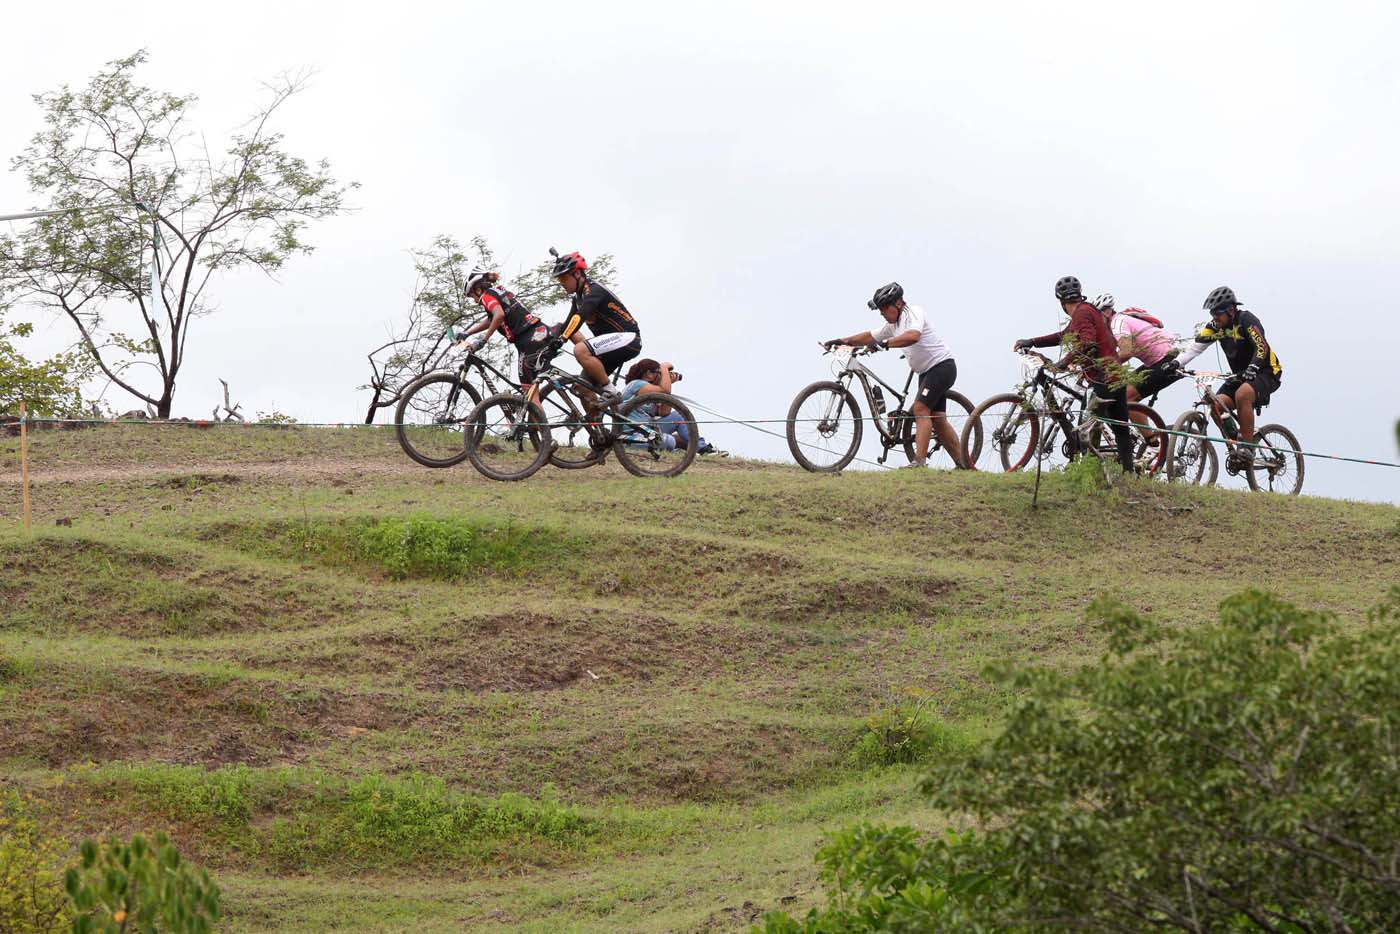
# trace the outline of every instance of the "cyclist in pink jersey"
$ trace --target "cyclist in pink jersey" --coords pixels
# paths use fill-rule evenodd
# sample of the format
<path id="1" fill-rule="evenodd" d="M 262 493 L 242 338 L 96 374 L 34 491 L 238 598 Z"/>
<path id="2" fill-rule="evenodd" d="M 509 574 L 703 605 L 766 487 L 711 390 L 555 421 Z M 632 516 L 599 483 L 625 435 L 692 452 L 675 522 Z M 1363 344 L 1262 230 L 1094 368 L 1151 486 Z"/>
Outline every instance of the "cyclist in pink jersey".
<path id="1" fill-rule="evenodd" d="M 1178 336 L 1160 326 L 1160 322 L 1140 309 L 1130 308 L 1120 312 L 1116 310 L 1114 297 L 1109 293 L 1102 293 L 1090 302 L 1103 314 L 1118 345 L 1117 358 L 1121 364 L 1135 358 L 1143 364 L 1134 371 L 1135 381 L 1127 387 L 1127 397 L 1130 402 L 1137 402 L 1156 395 L 1186 375 L 1178 360 Z M 1135 414 L 1134 421 L 1146 425 L 1146 416 Z"/>

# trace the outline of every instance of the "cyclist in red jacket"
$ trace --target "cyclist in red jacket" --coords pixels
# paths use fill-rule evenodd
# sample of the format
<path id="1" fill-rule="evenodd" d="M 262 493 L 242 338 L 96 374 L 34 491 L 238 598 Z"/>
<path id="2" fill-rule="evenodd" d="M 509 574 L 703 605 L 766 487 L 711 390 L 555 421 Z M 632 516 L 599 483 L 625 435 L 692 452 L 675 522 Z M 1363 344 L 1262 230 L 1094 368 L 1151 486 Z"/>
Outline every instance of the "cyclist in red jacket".
<path id="1" fill-rule="evenodd" d="M 1089 383 L 1091 392 L 1101 400 L 1097 410 L 1112 421 L 1109 425 L 1115 438 L 1120 464 L 1125 472 L 1134 472 L 1134 464 L 1125 384 L 1111 389 L 1107 366 L 1116 366 L 1118 345 L 1103 315 L 1091 304 L 1085 301 L 1080 281 L 1072 276 L 1065 276 L 1056 282 L 1054 292 L 1070 319 L 1066 327 L 1059 331 L 1033 338 L 1017 340 L 1013 348 L 1018 351 L 1031 347 L 1047 347 L 1059 345 L 1070 337 L 1068 351 L 1054 366 L 1059 369 L 1069 365 L 1078 366 Z"/>

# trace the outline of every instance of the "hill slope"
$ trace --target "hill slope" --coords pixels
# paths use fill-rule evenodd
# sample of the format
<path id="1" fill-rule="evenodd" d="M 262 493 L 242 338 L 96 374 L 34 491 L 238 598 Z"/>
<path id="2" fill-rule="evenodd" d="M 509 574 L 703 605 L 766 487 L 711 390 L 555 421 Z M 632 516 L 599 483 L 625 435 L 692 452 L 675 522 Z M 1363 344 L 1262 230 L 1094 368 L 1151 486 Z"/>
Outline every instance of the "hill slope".
<path id="1" fill-rule="evenodd" d="M 1400 511 L 1390 507 L 1132 484 L 1112 494 L 1081 494 L 1061 475 L 1046 476 L 1038 509 L 1030 509 L 1032 478 L 894 471 L 821 478 L 778 466 L 705 460 L 676 482 L 638 482 L 613 465 L 572 474 L 548 469 L 524 485 L 489 484 L 466 467 L 434 472 L 411 465 L 383 430 L 104 428 L 39 436 L 34 443 L 36 539 L 19 535 L 14 440 L 0 465 L 0 789 L 20 792 L 56 836 L 164 828 L 225 885 L 231 930 L 457 930 L 464 927 L 732 930 L 772 907 L 796 908 L 818 897 L 812 855 L 823 831 L 865 816 L 940 826 L 912 791 L 916 769 L 872 767 L 856 753 L 870 715 L 919 692 L 954 745 L 993 729 L 1007 699 L 981 673 L 994 660 L 1069 665 L 1100 649 L 1082 611 L 1095 595 L 1109 591 L 1155 616 L 1187 625 L 1211 615 L 1219 599 L 1248 585 L 1266 586 L 1307 607 L 1362 611 L 1400 578 Z"/>

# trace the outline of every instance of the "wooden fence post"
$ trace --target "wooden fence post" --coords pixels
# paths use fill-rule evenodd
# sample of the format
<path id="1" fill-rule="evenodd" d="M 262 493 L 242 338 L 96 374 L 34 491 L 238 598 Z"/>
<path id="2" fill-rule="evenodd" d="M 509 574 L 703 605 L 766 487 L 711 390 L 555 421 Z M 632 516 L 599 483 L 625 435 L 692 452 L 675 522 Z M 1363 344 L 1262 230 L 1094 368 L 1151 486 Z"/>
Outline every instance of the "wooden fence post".
<path id="1" fill-rule="evenodd" d="M 29 478 L 27 412 L 25 404 L 22 400 L 19 407 L 20 419 L 21 473 L 23 523 L 25 535 L 32 535 L 32 527 Z"/>

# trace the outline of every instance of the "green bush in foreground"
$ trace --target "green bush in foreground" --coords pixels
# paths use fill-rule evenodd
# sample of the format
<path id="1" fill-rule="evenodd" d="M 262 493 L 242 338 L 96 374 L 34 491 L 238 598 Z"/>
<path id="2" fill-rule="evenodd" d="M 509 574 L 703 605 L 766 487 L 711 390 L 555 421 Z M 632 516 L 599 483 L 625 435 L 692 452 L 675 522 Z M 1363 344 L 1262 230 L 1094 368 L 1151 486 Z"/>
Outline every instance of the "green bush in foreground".
<path id="1" fill-rule="evenodd" d="M 1070 674 L 1034 671 L 1010 678 L 1024 696 L 999 739 L 959 761 L 936 765 L 922 785 L 934 806 L 991 829 L 922 843 L 910 829 L 864 826 L 834 836 L 820 856 L 829 903 L 800 920 L 776 913 L 764 920 L 768 932 L 1054 929 L 1127 930 L 1348 931 L 1400 929 L 1400 654 L 1400 587 L 1363 624 L 1345 627 L 1329 615 L 1304 611 L 1261 592 L 1247 591 L 1222 603 L 1219 622 L 1189 631 L 1167 631 L 1122 606 L 1099 600 L 1090 613 L 1106 630 L 1111 650 L 1097 663 Z"/>
<path id="2" fill-rule="evenodd" d="M 0 934 L 51 934 L 68 928 L 68 910 L 61 883 L 62 847 L 38 834 L 38 827 L 28 816 L 16 797 L 0 796 Z"/>
<path id="3" fill-rule="evenodd" d="M 210 922 L 219 919 L 219 890 L 204 871 L 184 862 L 164 834 L 157 834 L 153 845 L 138 833 L 126 844 L 114 841 L 102 846 L 86 840 L 81 846 L 81 864 L 65 874 L 65 888 L 78 914 L 72 925 L 75 934 L 160 931 L 181 934 L 202 934 L 212 930 Z"/>

